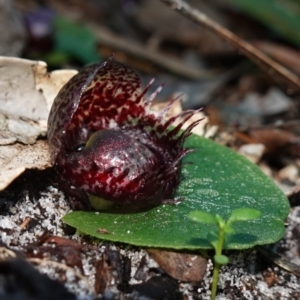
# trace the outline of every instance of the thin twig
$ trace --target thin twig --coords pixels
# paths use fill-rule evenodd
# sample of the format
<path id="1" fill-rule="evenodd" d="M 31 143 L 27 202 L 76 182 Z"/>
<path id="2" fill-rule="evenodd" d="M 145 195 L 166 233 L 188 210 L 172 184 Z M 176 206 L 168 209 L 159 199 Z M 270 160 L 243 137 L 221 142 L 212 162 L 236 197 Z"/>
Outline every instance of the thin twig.
<path id="1" fill-rule="evenodd" d="M 27 226 L 28 226 L 31 221 L 31 218 L 27 216 L 24 220 L 20 226 L 20 230 L 25 230 Z"/>
<path id="2" fill-rule="evenodd" d="M 245 55 L 269 73 L 277 75 L 294 88 L 300 90 L 300 80 L 297 76 L 281 65 L 254 47 L 214 21 L 198 10 L 193 8 L 188 4 L 184 1 L 180 0 L 160 0 L 164 3 L 171 7 L 170 8 L 175 10 L 182 14 L 189 19 L 205 27 L 218 35 L 223 38 Z"/>
<path id="3" fill-rule="evenodd" d="M 152 49 L 149 49 L 143 45 L 137 42 L 117 34 L 108 29 L 97 24 L 93 24 L 92 22 L 86 22 L 85 24 L 87 28 L 91 30 L 102 45 L 108 46 L 122 51 L 130 55 L 144 59 L 153 62 L 158 65 L 163 67 L 179 75 L 184 76 L 191 79 L 198 79 L 209 75 L 209 73 L 187 65 L 181 61 L 161 53 Z"/>

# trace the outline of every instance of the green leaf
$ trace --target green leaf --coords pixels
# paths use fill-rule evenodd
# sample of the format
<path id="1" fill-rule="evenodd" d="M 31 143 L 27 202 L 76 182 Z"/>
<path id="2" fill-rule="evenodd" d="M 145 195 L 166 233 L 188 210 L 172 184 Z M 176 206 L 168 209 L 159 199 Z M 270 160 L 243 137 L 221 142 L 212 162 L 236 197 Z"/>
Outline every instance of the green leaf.
<path id="1" fill-rule="evenodd" d="M 233 210 L 231 215 L 228 221 L 232 223 L 232 222 L 239 221 L 247 221 L 256 219 L 260 217 L 261 216 L 261 212 L 258 210 L 251 208 L 240 208 Z"/>
<path id="2" fill-rule="evenodd" d="M 300 29 L 300 2 L 295 0 L 263 0 L 265 1 L 257 0 L 230 0 L 235 4 L 240 7 L 248 14 L 262 22 L 288 40 L 294 43 L 295 45 L 300 46 L 300 37 L 299 33 Z"/>
<path id="3" fill-rule="evenodd" d="M 54 34 L 55 50 L 71 56 L 84 64 L 87 64 L 97 62 L 101 59 L 97 51 L 97 43 L 96 38 L 92 32 L 85 28 L 83 24 L 76 23 L 62 17 L 57 17 L 55 20 L 55 30 Z"/>
<path id="4" fill-rule="evenodd" d="M 194 211 L 189 214 L 189 218 L 194 221 L 202 223 L 213 224 L 217 224 L 217 220 L 216 217 L 209 213 L 204 211 Z"/>
<path id="5" fill-rule="evenodd" d="M 218 214 L 216 214 L 216 216 L 217 222 L 220 228 L 223 228 L 225 225 L 225 220 Z"/>
<path id="6" fill-rule="evenodd" d="M 214 262 L 220 264 L 220 265 L 224 265 L 228 263 L 229 260 L 227 256 L 223 255 L 215 255 L 214 258 Z"/>
<path id="7" fill-rule="evenodd" d="M 272 243 L 280 239 L 284 233 L 284 221 L 289 211 L 289 205 L 287 199 L 277 186 L 254 165 L 246 159 L 229 149 L 219 145 L 210 140 L 195 135 L 191 135 L 186 142 L 187 147 L 200 149 L 188 155 L 184 160 L 194 164 L 185 164 L 182 171 L 182 180 L 175 196 L 185 198 L 179 205 L 162 205 L 145 212 L 128 214 L 122 214 L 103 212 L 86 212 L 76 211 L 66 215 L 62 220 L 82 233 L 105 240 L 127 243 L 140 246 L 180 249 L 194 249 L 213 248 L 207 239 L 207 232 L 217 229 L 215 224 L 200 224 L 189 219 L 189 213 L 193 211 L 207 211 L 214 215 L 218 214 L 227 221 L 234 209 L 242 207 L 250 207 L 261 211 L 262 215 L 259 219 L 247 222 L 233 223 L 234 234 L 226 234 L 224 248 L 231 249 L 242 249 L 264 244 Z M 105 229 L 109 233 L 104 234 L 99 228 Z"/>

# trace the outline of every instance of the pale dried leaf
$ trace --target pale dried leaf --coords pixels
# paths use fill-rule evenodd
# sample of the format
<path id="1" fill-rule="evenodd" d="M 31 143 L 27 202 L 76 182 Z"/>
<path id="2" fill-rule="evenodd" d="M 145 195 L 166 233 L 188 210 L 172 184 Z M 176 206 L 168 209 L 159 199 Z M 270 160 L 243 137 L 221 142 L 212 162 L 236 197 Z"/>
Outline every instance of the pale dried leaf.
<path id="1" fill-rule="evenodd" d="M 79 72 L 75 70 L 55 70 L 57 71 L 53 71 L 50 73 L 44 73 L 37 72 L 35 73 L 36 85 L 36 89 L 37 89 L 42 92 L 47 104 L 48 110 L 49 112 L 54 99 L 63 85 L 70 80 L 70 78 L 77 74 Z"/>
<path id="2" fill-rule="evenodd" d="M 35 78 L 33 69 L 38 70 L 41 72 L 46 72 L 46 63 L 39 61 L 32 61 L 18 58 L 8 57 L 0 57 L 0 72 L 1 70 L 0 83 L 1 88 L 0 93 L 1 112 L 7 115 L 17 116 L 37 121 L 43 119 L 47 119 L 48 113 L 46 103 L 43 96 L 35 87 Z"/>
<path id="3" fill-rule="evenodd" d="M 9 145 L 10 145 L 16 142 L 17 141 L 17 137 L 14 134 L 7 130 L 0 130 L 0 146 Z"/>
<path id="4" fill-rule="evenodd" d="M 27 169 L 38 169 L 42 170 L 50 167 L 50 158 L 48 150 L 48 145 L 46 141 L 38 141 L 33 145 L 22 145 L 17 143 L 13 145 L 0 147 L 0 191 L 4 189 L 15 179 Z"/>
<path id="5" fill-rule="evenodd" d="M 7 127 L 9 131 L 15 135 L 19 141 L 25 144 L 31 144 L 35 143 L 36 139 L 40 133 L 40 132 L 37 127 L 36 127 L 32 125 L 28 122 L 21 120 L 8 119 L 7 123 Z"/>
<path id="6" fill-rule="evenodd" d="M 295 184 L 297 180 L 299 175 L 299 170 L 296 164 L 290 164 L 282 168 L 278 173 L 278 175 L 281 181 L 285 180 L 289 180 L 291 182 L 295 182 Z"/>
<path id="7" fill-rule="evenodd" d="M 265 146 L 262 144 L 244 144 L 246 145 L 242 145 L 239 149 L 238 152 L 247 158 L 252 162 L 256 164 L 257 163 L 258 163 L 264 153 L 265 149 Z"/>
<path id="8" fill-rule="evenodd" d="M 47 119 L 53 100 L 62 86 L 72 77 L 78 72 L 75 70 L 60 70 L 47 73 L 47 66 L 45 62 L 28 60 L 12 57 L 0 57 L 0 111 L 2 114 L 0 120 L 0 137 L 0 145 L 6 145 L 18 141 L 27 144 L 31 144 L 35 142 L 37 136 L 46 134 Z"/>
<path id="9" fill-rule="evenodd" d="M 43 169 L 50 167 L 50 163 L 47 142 L 43 141 L 36 141 L 38 136 L 46 134 L 47 119 L 51 105 L 60 88 L 73 76 L 78 72 L 74 70 L 63 70 L 47 73 L 47 67 L 46 63 L 39 61 L 33 61 L 12 57 L 0 57 L 0 160 L 0 190 L 4 189 L 15 179 L 27 169 Z M 31 147 L 25 144 L 33 144 Z"/>

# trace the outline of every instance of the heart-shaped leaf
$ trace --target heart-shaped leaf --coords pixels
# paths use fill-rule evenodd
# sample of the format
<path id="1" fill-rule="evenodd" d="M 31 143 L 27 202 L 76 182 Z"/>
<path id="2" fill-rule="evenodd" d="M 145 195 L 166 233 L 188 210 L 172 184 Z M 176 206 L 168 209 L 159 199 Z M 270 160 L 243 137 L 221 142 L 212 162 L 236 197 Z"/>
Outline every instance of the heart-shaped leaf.
<path id="1" fill-rule="evenodd" d="M 199 210 L 208 212 L 213 215 L 219 215 L 227 221 L 233 210 L 240 208 L 253 208 L 261 212 L 261 218 L 245 222 L 239 221 L 233 223 L 234 233 L 226 235 L 225 244 L 225 249 L 241 249 L 274 242 L 280 239 L 284 233 L 284 221 L 289 211 L 288 201 L 279 188 L 254 165 L 246 159 L 229 149 L 219 145 L 210 140 L 195 135 L 191 135 L 187 140 L 185 146 L 198 149 L 198 151 L 188 155 L 184 160 L 194 164 L 185 164 L 182 170 L 182 180 L 176 194 L 177 197 L 184 197 L 183 201 L 177 205 L 162 205 L 146 212 L 127 214 L 121 214 L 101 212 L 88 212 L 76 211 L 68 214 L 63 218 L 64 222 L 76 228 L 80 232 L 100 239 L 127 243 L 140 246 L 173 248 L 174 249 L 191 249 L 212 248 L 207 239 L 207 233 L 215 228 L 216 224 L 203 224 L 189 220 L 189 213 Z"/>
<path id="2" fill-rule="evenodd" d="M 218 224 L 217 218 L 213 215 L 207 212 L 201 211 L 192 211 L 189 215 L 190 219 L 194 221 L 203 223 L 212 224 Z"/>
<path id="3" fill-rule="evenodd" d="M 256 219 L 260 217 L 261 216 L 261 212 L 252 208 L 239 208 L 234 210 L 233 210 L 229 220 L 230 220 L 230 224 L 231 222 L 242 221 L 247 221 Z"/>

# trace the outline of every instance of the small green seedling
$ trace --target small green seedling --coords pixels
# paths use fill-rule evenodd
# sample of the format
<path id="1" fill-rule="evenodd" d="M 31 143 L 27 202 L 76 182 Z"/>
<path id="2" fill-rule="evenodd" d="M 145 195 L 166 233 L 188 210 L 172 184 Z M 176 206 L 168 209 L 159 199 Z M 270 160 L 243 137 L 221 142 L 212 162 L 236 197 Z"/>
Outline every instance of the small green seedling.
<path id="1" fill-rule="evenodd" d="M 227 222 L 219 215 L 213 215 L 207 212 L 203 211 L 194 211 L 189 214 L 189 218 L 194 221 L 202 223 L 211 224 L 216 224 L 218 227 L 218 232 L 215 231 L 209 232 L 207 237 L 209 241 L 215 250 L 214 261 L 214 266 L 212 287 L 211 296 L 211 300 L 213 300 L 216 298 L 216 294 L 220 267 L 228 263 L 228 257 L 222 254 L 223 246 L 224 244 L 225 234 L 235 232 L 231 225 L 233 222 L 242 221 L 248 221 L 256 219 L 261 216 L 261 212 L 258 210 L 250 208 L 239 208 L 234 210 L 233 210 Z"/>

